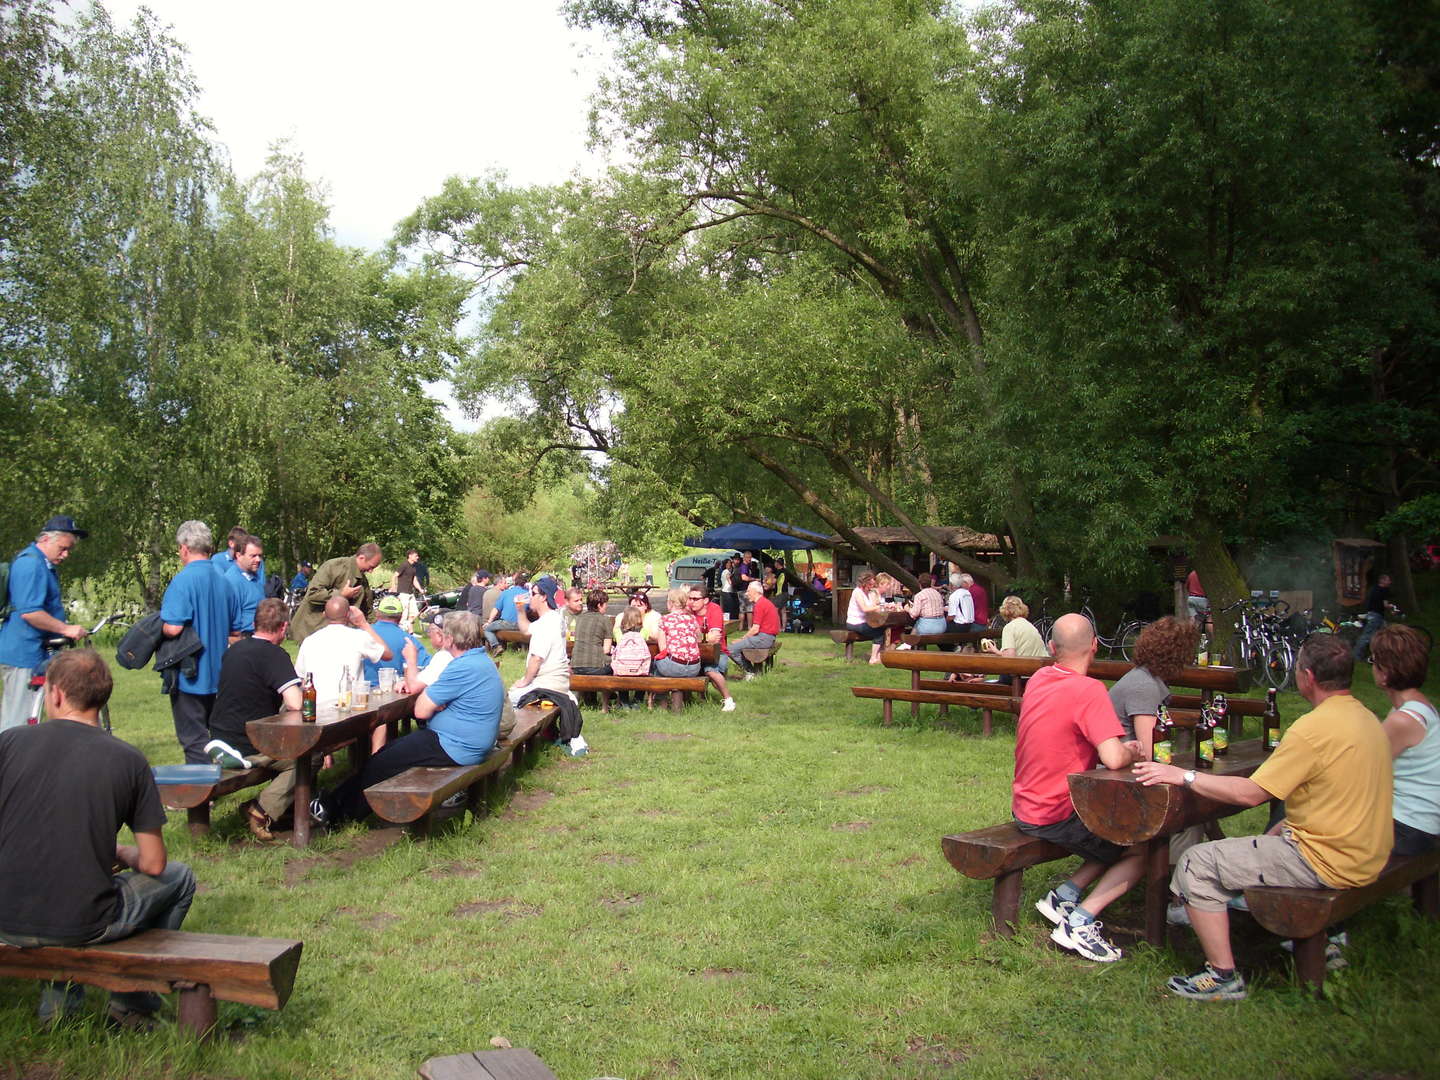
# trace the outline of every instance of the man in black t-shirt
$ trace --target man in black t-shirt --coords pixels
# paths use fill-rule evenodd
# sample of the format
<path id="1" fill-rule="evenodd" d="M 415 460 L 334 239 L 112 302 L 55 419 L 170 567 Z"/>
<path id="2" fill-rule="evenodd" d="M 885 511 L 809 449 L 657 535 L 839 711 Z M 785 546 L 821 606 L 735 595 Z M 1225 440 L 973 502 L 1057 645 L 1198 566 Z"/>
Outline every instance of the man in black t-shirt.
<path id="1" fill-rule="evenodd" d="M 148 761 L 138 750 L 99 728 L 99 713 L 110 697 L 113 683 L 105 661 L 91 649 L 64 652 L 49 665 L 45 693 L 47 723 L 10 729 L 0 735 L 0 940 L 19 947 L 96 944 L 127 937 L 145 929 L 179 929 L 190 906 L 195 888 L 194 876 L 185 864 L 169 862 L 161 833 L 166 820 Z M 159 996 L 148 991 L 111 993 L 109 1020 L 125 1026 L 147 1026 L 160 1006 Z M 47 1024 L 82 1009 L 83 988 L 58 981 L 41 993 L 40 1017 Z M 123 825 L 133 830 L 135 845 L 116 844 L 116 835 Z M 117 862 L 127 869 L 114 874 Z"/>
<path id="2" fill-rule="evenodd" d="M 419 560 L 419 552 L 414 549 L 409 549 L 406 554 L 406 561 L 401 565 L 392 579 L 392 587 L 404 606 L 402 625 L 408 629 L 418 613 L 416 598 Z"/>
<path id="3" fill-rule="evenodd" d="M 1381 574 L 1374 585 L 1367 591 L 1365 621 L 1353 647 L 1353 655 L 1357 663 L 1366 660 L 1367 647 L 1372 636 L 1386 625 L 1386 617 L 1390 604 L 1392 578 L 1387 574 Z"/>
<path id="4" fill-rule="evenodd" d="M 207 754 L 225 769 L 268 765 L 279 773 L 256 799 L 243 803 L 239 810 L 252 835 L 263 841 L 273 840 L 272 826 L 292 805 L 295 778 L 293 758 L 278 761 L 257 753 L 246 732 L 246 722 L 274 715 L 285 709 L 298 710 L 302 703 L 301 683 L 289 655 L 281 645 L 289 626 L 285 602 L 268 598 L 257 604 L 254 634 L 231 645 L 222 661 L 217 694 L 210 722 L 213 738 L 205 747 Z"/>

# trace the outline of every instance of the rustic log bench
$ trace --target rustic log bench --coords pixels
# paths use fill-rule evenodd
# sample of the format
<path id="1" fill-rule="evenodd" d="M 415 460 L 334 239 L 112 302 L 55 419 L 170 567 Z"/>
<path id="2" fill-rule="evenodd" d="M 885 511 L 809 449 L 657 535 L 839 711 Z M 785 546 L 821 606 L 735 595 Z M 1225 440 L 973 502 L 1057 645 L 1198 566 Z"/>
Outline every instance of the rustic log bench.
<path id="1" fill-rule="evenodd" d="M 487 790 L 507 764 L 522 761 L 539 743 L 541 735 L 555 716 L 555 708 L 534 704 L 516 710 L 515 724 L 508 737 L 497 744 L 483 762 L 472 766 L 414 767 L 365 790 L 366 799 L 376 816 L 387 822 L 411 825 L 418 835 L 427 835 L 436 809 L 447 799 L 460 792 L 468 792 L 468 805 L 475 814 Z"/>
<path id="2" fill-rule="evenodd" d="M 525 649 L 529 648 L 530 636 L 526 631 L 502 629 L 495 632 L 495 637 L 500 641 L 502 650 L 511 645 Z"/>
<path id="3" fill-rule="evenodd" d="M 509 1048 L 472 1052 L 429 1059 L 419 1068 L 419 1076 L 424 1080 L 558 1080 L 555 1074 L 531 1050 L 520 1048 Z"/>
<path id="4" fill-rule="evenodd" d="M 909 646 L 914 649 L 923 649 L 931 645 L 939 647 L 973 645 L 978 646 L 980 641 L 986 638 L 1000 639 L 1000 631 L 977 631 L 946 632 L 938 634 L 923 634 L 909 633 L 901 635 L 901 643 Z"/>
<path id="5" fill-rule="evenodd" d="M 654 676 L 621 676 L 581 675 L 571 674 L 570 687 L 572 692 L 599 692 L 602 711 L 609 711 L 609 694 L 620 692 L 667 693 L 670 707 L 674 712 L 680 710 L 686 702 L 687 695 L 694 694 L 704 695 L 711 682 L 704 676 L 673 678 Z"/>
<path id="6" fill-rule="evenodd" d="M 212 784 L 162 784 L 158 786 L 163 805 L 169 809 L 186 809 L 189 832 L 197 837 L 210 831 L 211 802 L 229 794 L 267 783 L 277 775 L 277 771 L 267 766 L 256 766 L 248 769 L 224 770 L 219 781 Z"/>
<path id="7" fill-rule="evenodd" d="M 76 982 L 115 991 L 178 992 L 177 1019 L 179 1026 L 202 1038 L 216 1026 L 218 999 L 276 1010 L 283 1008 L 291 993 L 303 946 L 299 941 L 164 930 L 148 930 L 117 941 L 94 946 L 18 948 L 0 945 L 0 976 Z"/>
<path id="8" fill-rule="evenodd" d="M 1440 918 L 1440 851 L 1423 855 L 1392 857 L 1373 884 L 1353 889 L 1314 889 L 1279 887 L 1255 887 L 1244 890 L 1252 918 L 1268 931 L 1293 941 L 1296 975 L 1319 993 L 1323 988 L 1326 972 L 1327 929 L 1367 906 L 1409 887 L 1416 912 L 1430 918 Z"/>
<path id="9" fill-rule="evenodd" d="M 844 646 L 844 657 L 847 662 L 854 660 L 854 644 L 863 639 L 854 631 L 846 629 L 829 631 L 830 638 L 838 645 Z"/>
<path id="10" fill-rule="evenodd" d="M 741 649 L 741 655 L 749 668 L 759 674 L 767 672 L 773 664 L 773 658 L 781 650 L 782 642 L 777 639 L 769 649 Z"/>
<path id="11" fill-rule="evenodd" d="M 1008 938 L 1018 923 L 1023 873 L 1026 868 L 1069 857 L 1070 853 L 1052 842 L 1022 833 L 1012 822 L 963 834 L 942 836 L 942 850 L 950 864 L 963 875 L 978 880 L 993 880 L 992 913 L 996 932 Z"/>

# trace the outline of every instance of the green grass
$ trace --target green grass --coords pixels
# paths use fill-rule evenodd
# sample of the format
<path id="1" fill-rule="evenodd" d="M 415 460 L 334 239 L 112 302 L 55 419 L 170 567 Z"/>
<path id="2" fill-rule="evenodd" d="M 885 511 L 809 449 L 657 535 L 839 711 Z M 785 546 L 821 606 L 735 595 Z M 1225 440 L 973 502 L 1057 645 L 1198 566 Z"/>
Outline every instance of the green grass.
<path id="1" fill-rule="evenodd" d="M 1182 932 L 1173 951 L 1133 944 L 1143 921 L 1138 894 L 1113 905 L 1105 919 L 1130 954 L 1123 963 L 1097 967 L 1054 949 L 1028 903 L 1017 936 L 1002 940 L 989 933 L 990 884 L 960 878 L 940 856 L 939 836 L 1007 820 L 1014 739 L 1001 716 L 995 737 L 981 739 L 977 713 L 952 709 L 952 728 L 931 708 L 883 729 L 878 702 L 853 699 L 851 684 L 905 684 L 905 673 L 838 661 L 827 638 L 787 636 L 774 674 L 736 687 L 737 713 L 697 705 L 680 714 L 586 712 L 591 756 L 574 760 L 551 749 L 484 819 L 452 823 L 426 844 L 404 839 L 382 848 L 375 830 L 356 827 L 321 839 L 306 852 L 250 844 L 228 798 L 217 807 L 212 837 L 192 843 L 177 812 L 166 834 L 173 856 L 191 862 L 202 884 L 187 929 L 304 939 L 305 952 L 293 998 L 280 1014 L 221 1004 L 228 1037 L 197 1047 L 175 1034 L 109 1036 L 91 1023 L 44 1034 L 34 1024 L 35 983 L 0 979 L 0 1075 L 133 1076 L 404 1078 L 428 1057 L 484 1048 L 495 1035 L 535 1050 L 564 1079 L 658 1077 L 1347 1077 L 1433 1074 L 1430 1032 L 1440 968 L 1440 927 L 1419 922 L 1398 898 L 1352 920 L 1351 968 L 1332 976 L 1326 1002 L 1301 993 L 1275 940 L 1239 920 L 1236 943 L 1254 995 L 1241 1004 L 1205 1007 L 1169 997 L 1163 978 L 1199 964 L 1193 940 Z M 118 671 L 116 730 L 158 762 L 179 760 L 156 676 Z M 1055 863 L 1026 875 L 1027 902 L 1059 873 Z M 1258 809 L 1226 823 L 1229 830 L 1259 828 Z M 1380 703 L 1365 668 L 1356 689 L 1375 707 Z M 1287 718 L 1304 706 L 1290 693 L 1281 697 Z M 507 682 L 520 671 L 513 653 L 503 661 Z"/>

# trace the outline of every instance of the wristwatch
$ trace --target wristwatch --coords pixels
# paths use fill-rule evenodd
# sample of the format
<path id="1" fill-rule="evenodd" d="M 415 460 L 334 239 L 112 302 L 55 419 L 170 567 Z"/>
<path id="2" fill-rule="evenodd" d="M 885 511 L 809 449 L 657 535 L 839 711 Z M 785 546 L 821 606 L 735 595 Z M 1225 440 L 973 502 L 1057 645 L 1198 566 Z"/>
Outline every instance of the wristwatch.
<path id="1" fill-rule="evenodd" d="M 1187 785 L 1193 784 L 1196 778 L 1197 773 L 1193 770 L 1188 770 L 1183 773 L 1182 778 L 1184 784 Z"/>

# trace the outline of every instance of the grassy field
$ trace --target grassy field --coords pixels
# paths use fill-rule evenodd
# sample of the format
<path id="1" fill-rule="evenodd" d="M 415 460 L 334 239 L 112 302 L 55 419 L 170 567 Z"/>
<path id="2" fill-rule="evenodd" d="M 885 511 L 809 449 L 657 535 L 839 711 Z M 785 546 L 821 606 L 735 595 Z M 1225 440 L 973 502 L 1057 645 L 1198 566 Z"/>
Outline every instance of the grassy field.
<path id="1" fill-rule="evenodd" d="M 36 984 L 0 979 L 0 1077 L 409 1077 L 425 1058 L 485 1047 L 494 1035 L 537 1051 L 562 1079 L 659 1077 L 1383 1077 L 1436 1075 L 1430 1036 L 1440 978 L 1440 927 L 1419 922 L 1398 898 L 1351 921 L 1350 968 L 1331 977 L 1325 1002 L 1300 992 L 1276 940 L 1241 919 L 1236 942 L 1253 994 L 1244 1004 L 1205 1006 L 1173 999 L 1161 986 L 1168 974 L 1195 969 L 1200 957 L 1187 931 L 1166 951 L 1135 943 L 1143 920 L 1138 895 L 1110 908 L 1106 923 L 1128 953 L 1123 963 L 1098 967 L 1054 948 L 1029 904 L 1013 940 L 988 931 L 990 884 L 960 878 L 940 856 L 939 836 L 1007 820 L 1013 745 L 1010 724 L 982 740 L 977 715 L 957 709 L 946 727 L 932 708 L 887 730 L 879 725 L 879 703 L 852 698 L 850 685 L 904 682 L 904 674 L 837 660 L 827 638 L 787 636 L 773 675 L 735 688 L 739 711 L 586 713 L 591 755 L 574 760 L 550 749 L 487 818 L 452 822 L 427 843 L 360 826 L 321 839 L 308 851 L 250 843 L 229 798 L 217 808 L 215 833 L 196 844 L 176 813 L 166 834 L 174 857 L 191 862 L 202 884 L 187 929 L 304 939 L 306 949 L 292 1001 L 280 1014 L 221 1004 L 225 1037 L 195 1047 L 166 1027 L 152 1036 L 106 1034 L 94 1021 L 42 1034 L 33 1020 Z M 156 675 L 119 672 L 115 730 L 160 763 L 179 760 Z M 1059 875 L 1060 863 L 1027 874 L 1027 901 Z M 1226 822 L 1230 832 L 1259 829 L 1259 809 Z M 1381 705 L 1365 667 L 1357 688 L 1374 708 Z M 1304 705 L 1290 693 L 1281 698 L 1288 719 Z M 503 661 L 507 682 L 520 671 L 513 654 Z"/>

